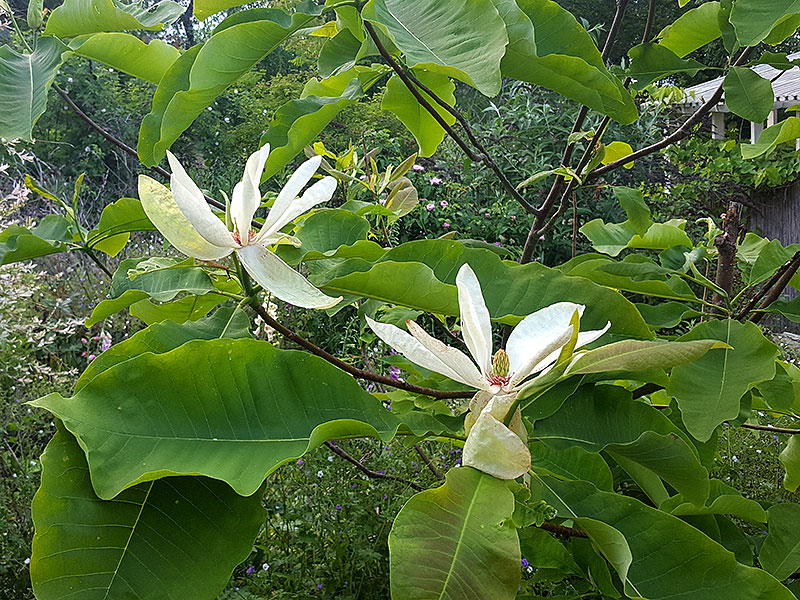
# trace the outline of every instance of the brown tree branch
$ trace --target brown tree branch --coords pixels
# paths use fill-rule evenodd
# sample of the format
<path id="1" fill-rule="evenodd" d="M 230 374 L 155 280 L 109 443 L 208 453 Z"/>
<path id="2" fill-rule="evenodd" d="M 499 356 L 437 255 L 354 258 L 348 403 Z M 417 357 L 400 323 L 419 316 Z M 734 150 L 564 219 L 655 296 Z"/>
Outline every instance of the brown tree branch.
<path id="1" fill-rule="evenodd" d="M 759 307 L 760 310 L 765 309 L 778 298 L 800 267 L 800 252 L 798 252 L 785 264 L 778 270 L 784 270 L 769 290 L 764 296 L 763 300 Z M 749 320 L 757 324 L 766 313 L 764 312 L 757 312 L 751 316 Z"/>
<path id="2" fill-rule="evenodd" d="M 583 530 L 565 526 L 549 522 L 544 522 L 539 528 L 563 537 L 569 537 L 588 538 L 588 535 Z"/>
<path id="3" fill-rule="evenodd" d="M 717 270 L 715 284 L 727 293 L 729 297 L 733 287 L 735 272 L 735 267 L 739 226 L 739 218 L 740 204 L 731 201 L 726 212 L 723 216 L 722 223 L 722 232 L 713 240 L 718 252 Z M 720 294 L 715 292 L 712 299 L 712 303 L 721 307 L 725 307 L 726 299 Z"/>
<path id="4" fill-rule="evenodd" d="M 438 480 L 443 480 L 443 476 L 432 462 L 431 460 L 418 444 L 414 444 L 413 447 L 421 459 L 436 478 Z"/>
<path id="5" fill-rule="evenodd" d="M 387 376 L 374 373 L 351 365 L 329 353 L 280 323 L 272 317 L 264 307 L 256 303 L 250 303 L 251 307 L 262 319 L 269 326 L 277 331 L 286 338 L 359 379 L 371 381 L 410 392 L 429 396 L 440 399 L 468 398 L 473 396 L 475 392 L 449 391 L 442 391 L 424 387 L 397 380 Z"/>
<path id="6" fill-rule="evenodd" d="M 390 480 L 397 481 L 407 485 L 417 491 L 421 491 L 425 490 L 422 486 L 412 481 L 396 476 L 378 472 L 370 469 L 341 448 L 334 442 L 326 440 L 325 444 L 330 450 L 342 458 L 355 466 L 366 475 L 371 478 Z"/>

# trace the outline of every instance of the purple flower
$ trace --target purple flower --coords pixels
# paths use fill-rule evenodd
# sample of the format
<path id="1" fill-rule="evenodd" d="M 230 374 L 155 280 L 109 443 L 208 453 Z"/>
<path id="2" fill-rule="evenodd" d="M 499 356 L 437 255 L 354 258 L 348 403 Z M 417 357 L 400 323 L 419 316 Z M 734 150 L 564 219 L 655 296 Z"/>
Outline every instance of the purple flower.
<path id="1" fill-rule="evenodd" d="M 96 355 L 95 354 L 91 354 L 88 356 L 88 360 L 91 361 L 95 359 L 96 357 Z"/>
<path id="2" fill-rule="evenodd" d="M 321 589 L 323 588 L 323 584 L 319 583 L 321 584 L 319 584 L 315 587 L 317 587 L 317 589 Z"/>
<path id="3" fill-rule="evenodd" d="M 412 170 L 416 172 L 423 172 L 425 171 L 425 167 L 421 165 L 417 164 L 415 164 L 412 166 Z"/>
<path id="4" fill-rule="evenodd" d="M 449 205 L 447 201 L 446 200 L 442 200 L 441 202 L 440 200 L 440 206 L 443 208 L 447 207 Z"/>
<path id="5" fill-rule="evenodd" d="M 302 458 L 297 460 L 297 464 L 301 466 L 304 464 L 304 460 Z"/>
<path id="6" fill-rule="evenodd" d="M 436 186 L 441 185 L 442 181 L 443 180 L 437 177 L 432 177 L 430 180 L 430 184 Z"/>
<path id="7" fill-rule="evenodd" d="M 778 436 L 773 434 L 772 436 L 775 441 L 780 441 L 778 437 Z"/>
<path id="8" fill-rule="evenodd" d="M 395 366 L 391 366 L 389 370 L 389 376 L 393 379 L 397 381 L 400 381 L 400 377 L 401 371 L 399 367 Z"/>
<path id="9" fill-rule="evenodd" d="M 435 206 L 434 203 L 429 203 L 425 206 L 426 210 L 430 211 L 434 210 Z"/>
<path id="10" fill-rule="evenodd" d="M 485 215 L 486 218 L 490 218 L 490 216 L 491 216 L 489 212 L 486 212 Z"/>
<path id="11" fill-rule="evenodd" d="M 493 243 L 495 244 L 494 245 L 498 246 L 499 247 L 501 246 L 501 242 L 497 241 Z"/>
<path id="12" fill-rule="evenodd" d="M 539 241 L 543 241 L 545 240 L 545 236 L 543 235 L 542 234 L 539 238 Z"/>
<path id="13" fill-rule="evenodd" d="M 252 565 L 251 565 L 246 569 L 245 573 L 248 575 L 249 575 L 255 572 L 256 568 Z"/>
<path id="14" fill-rule="evenodd" d="M 87 344 L 87 340 L 84 336 L 80 341 L 85 344 L 86 342 Z"/>
<path id="15" fill-rule="evenodd" d="M 529 566 L 529 562 L 527 559 L 523 558 L 521 560 L 521 564 L 522 568 L 525 568 Z"/>
<path id="16" fill-rule="evenodd" d="M 338 503 L 335 507 L 337 511 L 341 510 L 342 508 L 343 507 L 339 504 Z"/>
<path id="17" fill-rule="evenodd" d="M 112 339 L 110 335 L 109 334 L 105 334 L 102 338 L 101 345 L 101 352 L 104 352 L 110 348 L 112 344 Z"/>
<path id="18" fill-rule="evenodd" d="M 444 222 L 442 226 L 445 229 L 449 229 L 450 227 L 450 223 L 448 222 Z"/>

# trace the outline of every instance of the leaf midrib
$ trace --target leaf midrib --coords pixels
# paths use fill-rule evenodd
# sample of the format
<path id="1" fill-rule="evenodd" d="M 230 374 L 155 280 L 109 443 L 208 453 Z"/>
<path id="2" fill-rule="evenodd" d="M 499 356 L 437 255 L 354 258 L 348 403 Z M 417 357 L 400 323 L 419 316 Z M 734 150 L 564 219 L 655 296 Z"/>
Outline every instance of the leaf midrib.
<path id="1" fill-rule="evenodd" d="M 446 597 L 445 595 L 447 591 L 449 581 L 455 569 L 455 565 L 458 561 L 458 557 L 467 528 L 467 523 L 469 520 L 475 503 L 478 496 L 478 492 L 483 483 L 482 477 L 477 486 L 476 486 L 468 507 L 466 513 L 460 533 L 453 554 L 452 560 L 442 587 L 442 590 L 437 600 L 441 600 Z"/>

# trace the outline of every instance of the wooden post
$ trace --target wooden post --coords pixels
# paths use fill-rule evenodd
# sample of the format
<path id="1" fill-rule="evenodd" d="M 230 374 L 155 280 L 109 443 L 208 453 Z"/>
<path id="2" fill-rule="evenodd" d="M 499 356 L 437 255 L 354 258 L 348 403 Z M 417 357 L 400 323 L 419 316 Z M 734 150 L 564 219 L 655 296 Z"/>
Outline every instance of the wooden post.
<path id="1" fill-rule="evenodd" d="M 777 109 L 773 109 L 769 114 L 767 118 L 767 128 L 776 124 L 778 120 L 778 113 Z"/>
<path id="2" fill-rule="evenodd" d="M 711 112 L 712 124 L 712 139 L 724 139 L 725 135 L 725 114 L 722 112 Z"/>
<path id="3" fill-rule="evenodd" d="M 764 128 L 764 124 L 760 123 L 750 122 L 751 134 L 751 143 L 755 144 L 757 140 Z"/>

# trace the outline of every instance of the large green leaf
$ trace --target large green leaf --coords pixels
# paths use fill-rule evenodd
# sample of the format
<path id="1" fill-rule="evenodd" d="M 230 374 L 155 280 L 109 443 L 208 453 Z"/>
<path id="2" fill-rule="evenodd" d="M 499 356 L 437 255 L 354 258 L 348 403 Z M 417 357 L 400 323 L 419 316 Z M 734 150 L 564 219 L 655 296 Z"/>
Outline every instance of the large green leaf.
<path id="1" fill-rule="evenodd" d="M 770 0 L 766 2 L 762 0 L 737 0 L 734 4 L 731 14 L 730 21 L 735 28 L 739 43 L 743 46 L 753 46 L 766 38 L 777 24 L 790 15 L 800 13 L 800 0 Z"/>
<path id="2" fill-rule="evenodd" d="M 756 158 L 765 154 L 769 155 L 779 144 L 793 141 L 800 137 L 800 118 L 796 117 L 789 117 L 763 130 L 754 144 L 741 144 L 740 147 L 743 158 L 748 159 Z"/>
<path id="3" fill-rule="evenodd" d="M 683 342 L 626 340 L 599 347 L 580 356 L 569 368 L 570 373 L 581 374 L 623 371 L 639 372 L 654 369 L 667 369 L 694 361 L 713 349 L 726 347 L 724 343 L 714 340 L 698 340 Z"/>
<path id="4" fill-rule="evenodd" d="M 584 224 L 579 230 L 584 235 L 591 241 L 593 246 L 597 251 L 616 256 L 626 248 L 647 249 L 661 250 L 675 246 L 685 246 L 690 248 L 694 245 L 684 231 L 685 221 L 675 219 L 664 223 L 652 223 L 644 234 L 640 235 L 633 224 L 627 220 L 621 223 L 605 223 L 602 219 L 598 218 Z"/>
<path id="5" fill-rule="evenodd" d="M 148 325 L 168 320 L 180 323 L 197 320 L 205 316 L 221 303 L 227 300 L 226 296 L 212 292 L 202 295 L 188 295 L 173 301 L 162 303 L 155 302 L 147 297 L 130 304 L 129 311 L 131 315 L 140 319 Z"/>
<path id="6" fill-rule="evenodd" d="M 668 48 L 660 44 L 646 43 L 631 48 L 628 53 L 632 61 L 626 73 L 635 80 L 634 88 L 640 90 L 657 80 L 678 73 L 687 73 L 692 76 L 696 75 L 699 70 L 706 68 L 704 65 L 693 59 L 685 59 L 681 58 Z"/>
<path id="7" fill-rule="evenodd" d="M 209 16 L 226 9 L 242 5 L 243 4 L 247 4 L 248 2 L 241 0 L 194 0 L 193 11 L 197 19 L 202 20 L 206 19 Z"/>
<path id="8" fill-rule="evenodd" d="M 92 33 L 112 31 L 141 30 L 159 30 L 177 20 L 185 10 L 181 5 L 171 0 L 162 0 L 151 7 L 144 7 L 141 2 L 126 3 L 121 0 L 67 0 L 53 11 L 47 22 L 44 33 L 63 38 Z"/>
<path id="9" fill-rule="evenodd" d="M 747 67 L 738 67 L 734 66 L 728 72 L 724 80 L 723 87 L 725 94 L 725 103 L 733 113 L 749 121 L 759 123 L 765 121 L 767 117 L 773 108 L 775 98 L 771 82 L 765 79 Z"/>
<path id="10" fill-rule="evenodd" d="M 132 198 L 122 198 L 117 201 L 108 205 L 103 209 L 99 222 L 86 236 L 87 245 L 111 256 L 116 256 L 126 244 L 132 231 L 156 230 L 143 210 L 140 200 Z"/>
<path id="11" fill-rule="evenodd" d="M 362 47 L 362 42 L 347 29 L 343 29 L 337 33 L 324 44 L 319 53 L 318 60 L 318 67 L 319 74 L 323 77 L 330 77 L 353 67 L 359 58 L 359 52 Z"/>
<path id="12" fill-rule="evenodd" d="M 590 452 L 579 446 L 572 446 L 565 448 L 554 448 L 540 442 L 533 442 L 530 447 L 532 466 L 533 472 L 550 474 L 557 477 L 591 482 L 600 489 L 613 491 L 613 479 L 611 471 L 607 464 L 600 454 Z"/>
<path id="13" fill-rule="evenodd" d="M 506 23 L 509 41 L 501 66 L 504 76 L 546 87 L 626 124 L 635 121 L 639 116 L 632 97 L 620 81 L 606 69 L 600 53 L 590 36 L 573 15 L 551 0 L 494 0 L 496 6 Z"/>
<path id="14" fill-rule="evenodd" d="M 62 62 L 62 54 L 69 49 L 57 39 L 50 37 L 43 37 L 39 41 L 35 50 L 30 54 L 20 54 L 7 44 L 0 46 L 0 137 L 9 140 L 18 139 L 31 140 L 33 126 L 46 109 L 47 93 L 58 69 Z"/>
<path id="15" fill-rule="evenodd" d="M 381 108 L 392 112 L 406 127 L 413 134 L 419 145 L 419 155 L 425 157 L 432 156 L 447 134 L 444 129 L 416 99 L 402 82 L 398 76 L 394 76 L 388 81 L 386 91 L 382 99 Z M 455 105 L 454 85 L 447 76 L 441 74 L 420 69 L 416 69 L 415 74 L 417 78 L 440 98 L 450 105 Z M 455 117 L 441 107 L 429 96 L 425 92 L 421 92 L 426 99 L 437 111 L 444 120 L 450 125 L 455 124 Z"/>
<path id="16" fill-rule="evenodd" d="M 416 66 L 454 77 L 476 88 L 487 96 L 495 96 L 500 90 L 501 81 L 500 66 L 508 39 L 503 21 L 490 0 L 376 0 L 371 0 L 361 13 L 364 18 L 380 23 L 385 26 L 399 49 L 405 54 L 406 62 L 410 67 Z"/>
<path id="17" fill-rule="evenodd" d="M 710 492 L 709 497 L 704 505 L 699 506 L 686 499 L 682 494 L 675 495 L 659 505 L 660 510 L 679 516 L 719 514 L 733 515 L 751 522 L 759 524 L 767 522 L 767 514 L 758 502 L 744 497 L 736 490 L 720 481 L 712 479 L 710 483 Z"/>
<path id="18" fill-rule="evenodd" d="M 793 600 L 793 595 L 767 572 L 737 563 L 733 554 L 698 530 L 674 516 L 652 508 L 633 498 L 598 490 L 589 483 L 582 482 L 560 481 L 551 477 L 541 477 L 546 502 L 558 509 L 559 517 L 590 517 L 612 526 L 624 535 L 632 554 L 632 562 L 627 573 L 629 589 L 627 594 L 652 600 L 663 600 L 679 598 L 683 600 Z"/>
<path id="19" fill-rule="evenodd" d="M 672 371 L 667 391 L 671 397 L 676 398 L 687 429 L 696 439 L 703 441 L 708 440 L 716 427 L 725 421 L 736 419 L 739 413 L 741 397 L 758 383 L 772 379 L 775 373 L 776 346 L 767 339 L 756 324 L 721 319 L 701 323 L 678 340 L 683 341 L 703 339 L 716 339 L 729 345 L 733 348 L 713 350 L 690 364 L 677 367 Z"/>
<path id="20" fill-rule="evenodd" d="M 535 422 L 531 436 L 556 448 L 576 446 L 592 452 L 606 451 L 621 456 L 648 468 L 697 503 L 704 504 L 709 492 L 708 472 L 700 463 L 684 434 L 672 424 L 666 416 L 644 403 L 631 400 L 629 391 L 609 386 L 585 386 L 567 400 L 558 412 L 549 417 Z"/>
<path id="21" fill-rule="evenodd" d="M 787 578 L 800 568 L 800 505 L 791 503 L 774 504 L 769 510 L 769 533 L 765 539 L 758 557 L 761 565 L 777 579 L 782 580 Z"/>
<path id="22" fill-rule="evenodd" d="M 529 527 L 519 531 L 521 552 L 523 557 L 528 561 L 530 566 L 540 569 L 553 569 L 565 574 L 583 576 L 581 569 L 576 563 L 571 553 L 564 545 L 545 530 L 535 527 Z"/>
<path id="23" fill-rule="evenodd" d="M 514 325 L 522 318 L 538 309 L 559 301 L 571 301 L 587 306 L 581 324 L 586 328 L 602 328 L 610 319 L 611 331 L 628 337 L 651 338 L 652 334 L 634 306 L 618 293 L 578 277 L 569 277 L 535 262 L 524 265 L 502 260 L 497 254 L 487 250 L 467 247 L 459 242 L 438 239 L 407 242 L 387 251 L 364 241 L 363 251 L 355 246 L 341 248 L 333 257 L 349 256 L 348 260 L 330 260 L 333 266 L 327 270 L 318 269 L 311 281 L 327 290 L 359 295 L 430 312 L 454 316 L 459 314 L 455 281 L 459 269 L 465 262 L 470 264 L 480 281 L 484 297 L 492 319 Z M 376 249 L 383 254 L 376 260 L 373 253 Z M 313 263 L 324 263 L 328 261 L 320 260 Z M 366 258 L 358 258 L 359 252 Z"/>
<path id="24" fill-rule="evenodd" d="M 72 241 L 73 237 L 70 232 L 70 223 L 64 216 L 53 214 L 45 217 L 37 226 L 30 229 L 17 225 L 10 225 L 0 233 L 0 265 L 22 261 L 68 250 L 67 242 Z"/>
<path id="25" fill-rule="evenodd" d="M 206 42 L 185 52 L 164 74 L 155 93 L 151 111 L 142 122 L 137 150 L 141 161 L 148 166 L 155 166 L 164 156 L 166 151 L 179 136 L 216 97 L 259 62 L 294 32 L 312 22 L 316 15 L 297 12 L 291 15 L 276 9 L 254 9 L 235 14 L 220 25 Z"/>
<path id="26" fill-rule="evenodd" d="M 713 1 L 704 3 L 699 6 L 688 11 L 659 33 L 659 44 L 670 50 L 681 58 L 722 36 L 719 21 L 720 2 Z"/>
<path id="27" fill-rule="evenodd" d="M 174 600 L 213 598 L 224 588 L 235 566 L 247 557 L 263 522 L 261 493 L 243 498 L 222 482 L 202 477 L 165 478 L 140 484 L 107 501 L 100 500 L 93 491 L 85 456 L 74 437 L 60 426 L 43 454 L 41 485 L 33 500 L 32 514 L 35 530 L 30 568 L 33 589 L 38 600 L 60 600 L 74 598 L 117 600 L 155 598 Z"/>
<path id="28" fill-rule="evenodd" d="M 314 140 L 317 136 L 340 111 L 357 100 L 383 73 L 383 68 L 368 69 L 361 66 L 322 80 L 313 78 L 306 83 L 299 99 L 291 100 L 279 108 L 272 117 L 269 128 L 261 139 L 261 145 L 269 143 L 271 148 L 262 179 L 266 179 L 277 173 Z"/>
<path id="29" fill-rule="evenodd" d="M 391 595 L 393 600 L 413 600 L 436 598 L 441 600 L 488 599 L 499 600 L 515 598 L 520 580 L 520 549 L 516 530 L 511 521 L 515 503 L 513 494 L 506 483 L 469 467 L 463 467 L 448 471 L 445 484 L 437 488 L 418 493 L 407 502 L 395 519 L 389 538 Z"/>
<path id="30" fill-rule="evenodd" d="M 146 44 L 138 38 L 127 33 L 103 32 L 75 39 L 70 44 L 70 48 L 78 55 L 101 62 L 118 70 L 147 81 L 158 84 L 167 69 L 180 57 L 180 52 L 176 47 L 158 39 L 153 40 Z"/>
<path id="31" fill-rule="evenodd" d="M 364 390 L 351 377 L 321 359 L 298 351 L 278 350 L 266 342 L 243 339 L 193 340 L 163 355 L 147 353 L 111 367 L 94 377 L 68 400 L 55 393 L 32 403 L 56 414 L 77 438 L 86 452 L 95 491 L 101 498 L 112 498 L 127 487 L 169 475 L 184 474 L 203 475 L 228 482 L 241 495 L 253 494 L 271 471 L 329 439 L 372 436 L 390 440 L 401 426 L 401 421 Z M 435 420 L 419 420 L 427 426 Z"/>
<path id="32" fill-rule="evenodd" d="M 210 340 L 224 338 L 235 339 L 249 337 L 250 320 L 242 309 L 220 308 L 211 315 L 200 320 L 181 323 L 166 321 L 154 324 L 138 332 L 102 353 L 94 360 L 89 365 L 79 378 L 75 387 L 76 393 L 100 373 L 118 364 L 147 352 L 158 354 L 170 351 L 192 340 Z"/>
<path id="33" fill-rule="evenodd" d="M 369 222 L 363 217 L 345 209 L 328 209 L 318 211 L 302 221 L 295 235 L 301 241 L 301 246 L 283 245 L 278 246 L 276 253 L 289 264 L 294 266 L 300 263 L 309 252 L 324 253 L 337 250 L 341 246 L 354 244 L 360 240 L 366 240 L 370 227 Z"/>

